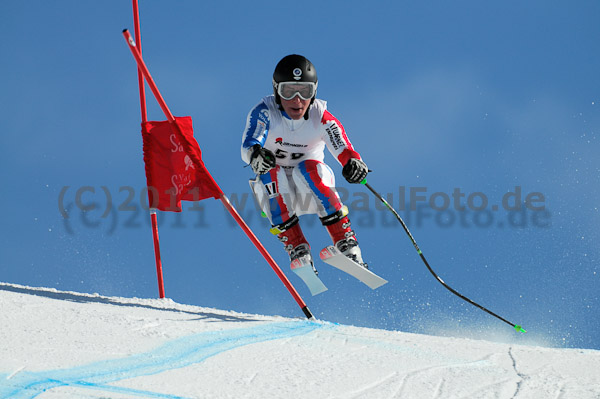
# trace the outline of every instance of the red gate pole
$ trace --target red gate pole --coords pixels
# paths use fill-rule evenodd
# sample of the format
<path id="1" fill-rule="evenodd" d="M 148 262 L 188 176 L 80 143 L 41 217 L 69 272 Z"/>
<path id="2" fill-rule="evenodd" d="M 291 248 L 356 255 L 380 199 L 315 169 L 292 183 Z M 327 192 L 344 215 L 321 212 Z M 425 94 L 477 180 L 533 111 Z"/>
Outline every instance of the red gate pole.
<path id="1" fill-rule="evenodd" d="M 165 297 L 163 276 L 158 229 L 157 210 L 154 208 L 149 208 L 152 227 L 153 242 L 158 285 L 159 295 L 160 299 Z M 143 125 L 147 120 L 147 112 L 145 94 L 145 86 L 143 73 L 138 66 L 138 81 L 140 101 L 141 111 L 141 119 Z M 134 23 L 135 37 L 137 41 L 137 47 L 141 55 L 141 35 L 139 17 L 139 13 L 138 0 L 132 0 L 133 4 L 133 11 Z M 150 203 L 150 193 L 149 195 L 149 205 Z"/>
<path id="2" fill-rule="evenodd" d="M 301 308 L 305 315 L 309 319 L 313 319 L 314 317 L 301 297 L 269 253 L 260 242 L 235 209 L 221 189 L 219 188 L 220 199 L 224 206 L 229 212 L 266 260 L 288 290 L 294 299 Z M 165 115 L 178 135 L 180 138 L 183 134 L 180 129 L 166 103 L 159 91 L 145 64 L 133 38 L 127 29 L 124 29 L 123 35 L 135 59 L 138 66 L 138 70 L 142 71 L 144 77 Z M 205 166 L 195 157 L 190 158 L 200 170 L 205 170 Z M 217 188 L 219 187 L 212 177 L 208 172 L 207 174 Z"/>

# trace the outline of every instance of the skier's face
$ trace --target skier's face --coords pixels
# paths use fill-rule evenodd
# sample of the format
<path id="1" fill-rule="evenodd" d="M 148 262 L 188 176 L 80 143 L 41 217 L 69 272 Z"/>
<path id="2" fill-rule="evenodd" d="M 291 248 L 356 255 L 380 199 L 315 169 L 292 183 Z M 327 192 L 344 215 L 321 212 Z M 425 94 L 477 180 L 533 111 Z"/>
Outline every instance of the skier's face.
<path id="1" fill-rule="evenodd" d="M 297 94 L 293 99 L 289 100 L 284 100 L 286 99 L 281 98 L 281 103 L 284 110 L 291 119 L 297 120 L 302 118 L 308 109 L 310 105 L 310 99 L 306 100 L 301 99 Z"/>

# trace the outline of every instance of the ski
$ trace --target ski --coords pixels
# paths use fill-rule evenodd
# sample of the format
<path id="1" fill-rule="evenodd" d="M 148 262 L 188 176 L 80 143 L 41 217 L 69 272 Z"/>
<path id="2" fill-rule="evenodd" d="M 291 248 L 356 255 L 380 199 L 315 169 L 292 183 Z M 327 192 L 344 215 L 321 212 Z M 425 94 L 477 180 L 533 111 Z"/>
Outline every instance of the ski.
<path id="1" fill-rule="evenodd" d="M 315 272 L 312 263 L 306 261 L 306 258 L 303 257 L 296 259 L 291 262 L 291 270 L 298 276 L 302 279 L 310 291 L 313 296 L 317 295 L 327 290 L 327 288 L 319 278 Z"/>
<path id="2" fill-rule="evenodd" d="M 321 250 L 319 255 L 322 260 L 332 266 L 354 277 L 372 289 L 376 289 L 381 286 L 387 283 L 388 281 L 380 277 L 366 268 L 348 258 L 341 253 L 338 249 L 333 246 L 328 246 Z"/>

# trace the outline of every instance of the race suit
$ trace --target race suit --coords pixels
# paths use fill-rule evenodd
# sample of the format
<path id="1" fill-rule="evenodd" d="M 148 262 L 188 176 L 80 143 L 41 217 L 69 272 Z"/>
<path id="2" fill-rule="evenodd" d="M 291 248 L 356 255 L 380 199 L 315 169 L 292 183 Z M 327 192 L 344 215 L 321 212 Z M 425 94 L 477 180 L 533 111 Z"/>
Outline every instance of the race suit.
<path id="1" fill-rule="evenodd" d="M 325 145 L 342 166 L 351 158 L 360 159 L 360 155 L 354 150 L 341 123 L 328 111 L 325 101 L 316 99 L 309 109 L 307 119 L 293 120 L 276 104 L 275 97 L 271 95 L 266 97 L 249 112 L 242 139 L 241 154 L 242 160 L 249 164 L 253 146 L 258 144 L 273 152 L 276 158 L 276 167 L 263 175 L 259 175 L 252 185 L 255 196 L 273 226 L 281 225 L 296 215 L 315 213 L 322 218 L 338 212 L 343 205 L 335 189 L 335 178 L 331 169 L 323 162 Z"/>

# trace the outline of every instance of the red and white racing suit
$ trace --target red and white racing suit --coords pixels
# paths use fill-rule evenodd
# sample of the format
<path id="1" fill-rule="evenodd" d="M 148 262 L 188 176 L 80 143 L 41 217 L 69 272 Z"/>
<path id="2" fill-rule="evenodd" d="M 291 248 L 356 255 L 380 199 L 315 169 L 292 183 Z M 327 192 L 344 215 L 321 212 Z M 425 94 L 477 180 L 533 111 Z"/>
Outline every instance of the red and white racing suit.
<path id="1" fill-rule="evenodd" d="M 259 175 L 252 185 L 252 189 L 264 212 L 274 226 L 283 224 L 295 215 L 315 213 L 322 218 L 338 212 L 343 205 L 335 189 L 335 178 L 331 169 L 323 162 L 325 146 L 343 166 L 351 158 L 360 158 L 359 154 L 354 150 L 341 123 L 329 112 L 325 101 L 316 99 L 307 112 L 308 119 L 293 120 L 276 104 L 275 97 L 271 95 L 266 97 L 250 111 L 242 138 L 241 155 L 244 162 L 249 163 L 253 145 L 258 144 L 272 151 L 276 157 L 276 167 L 263 175 Z"/>

